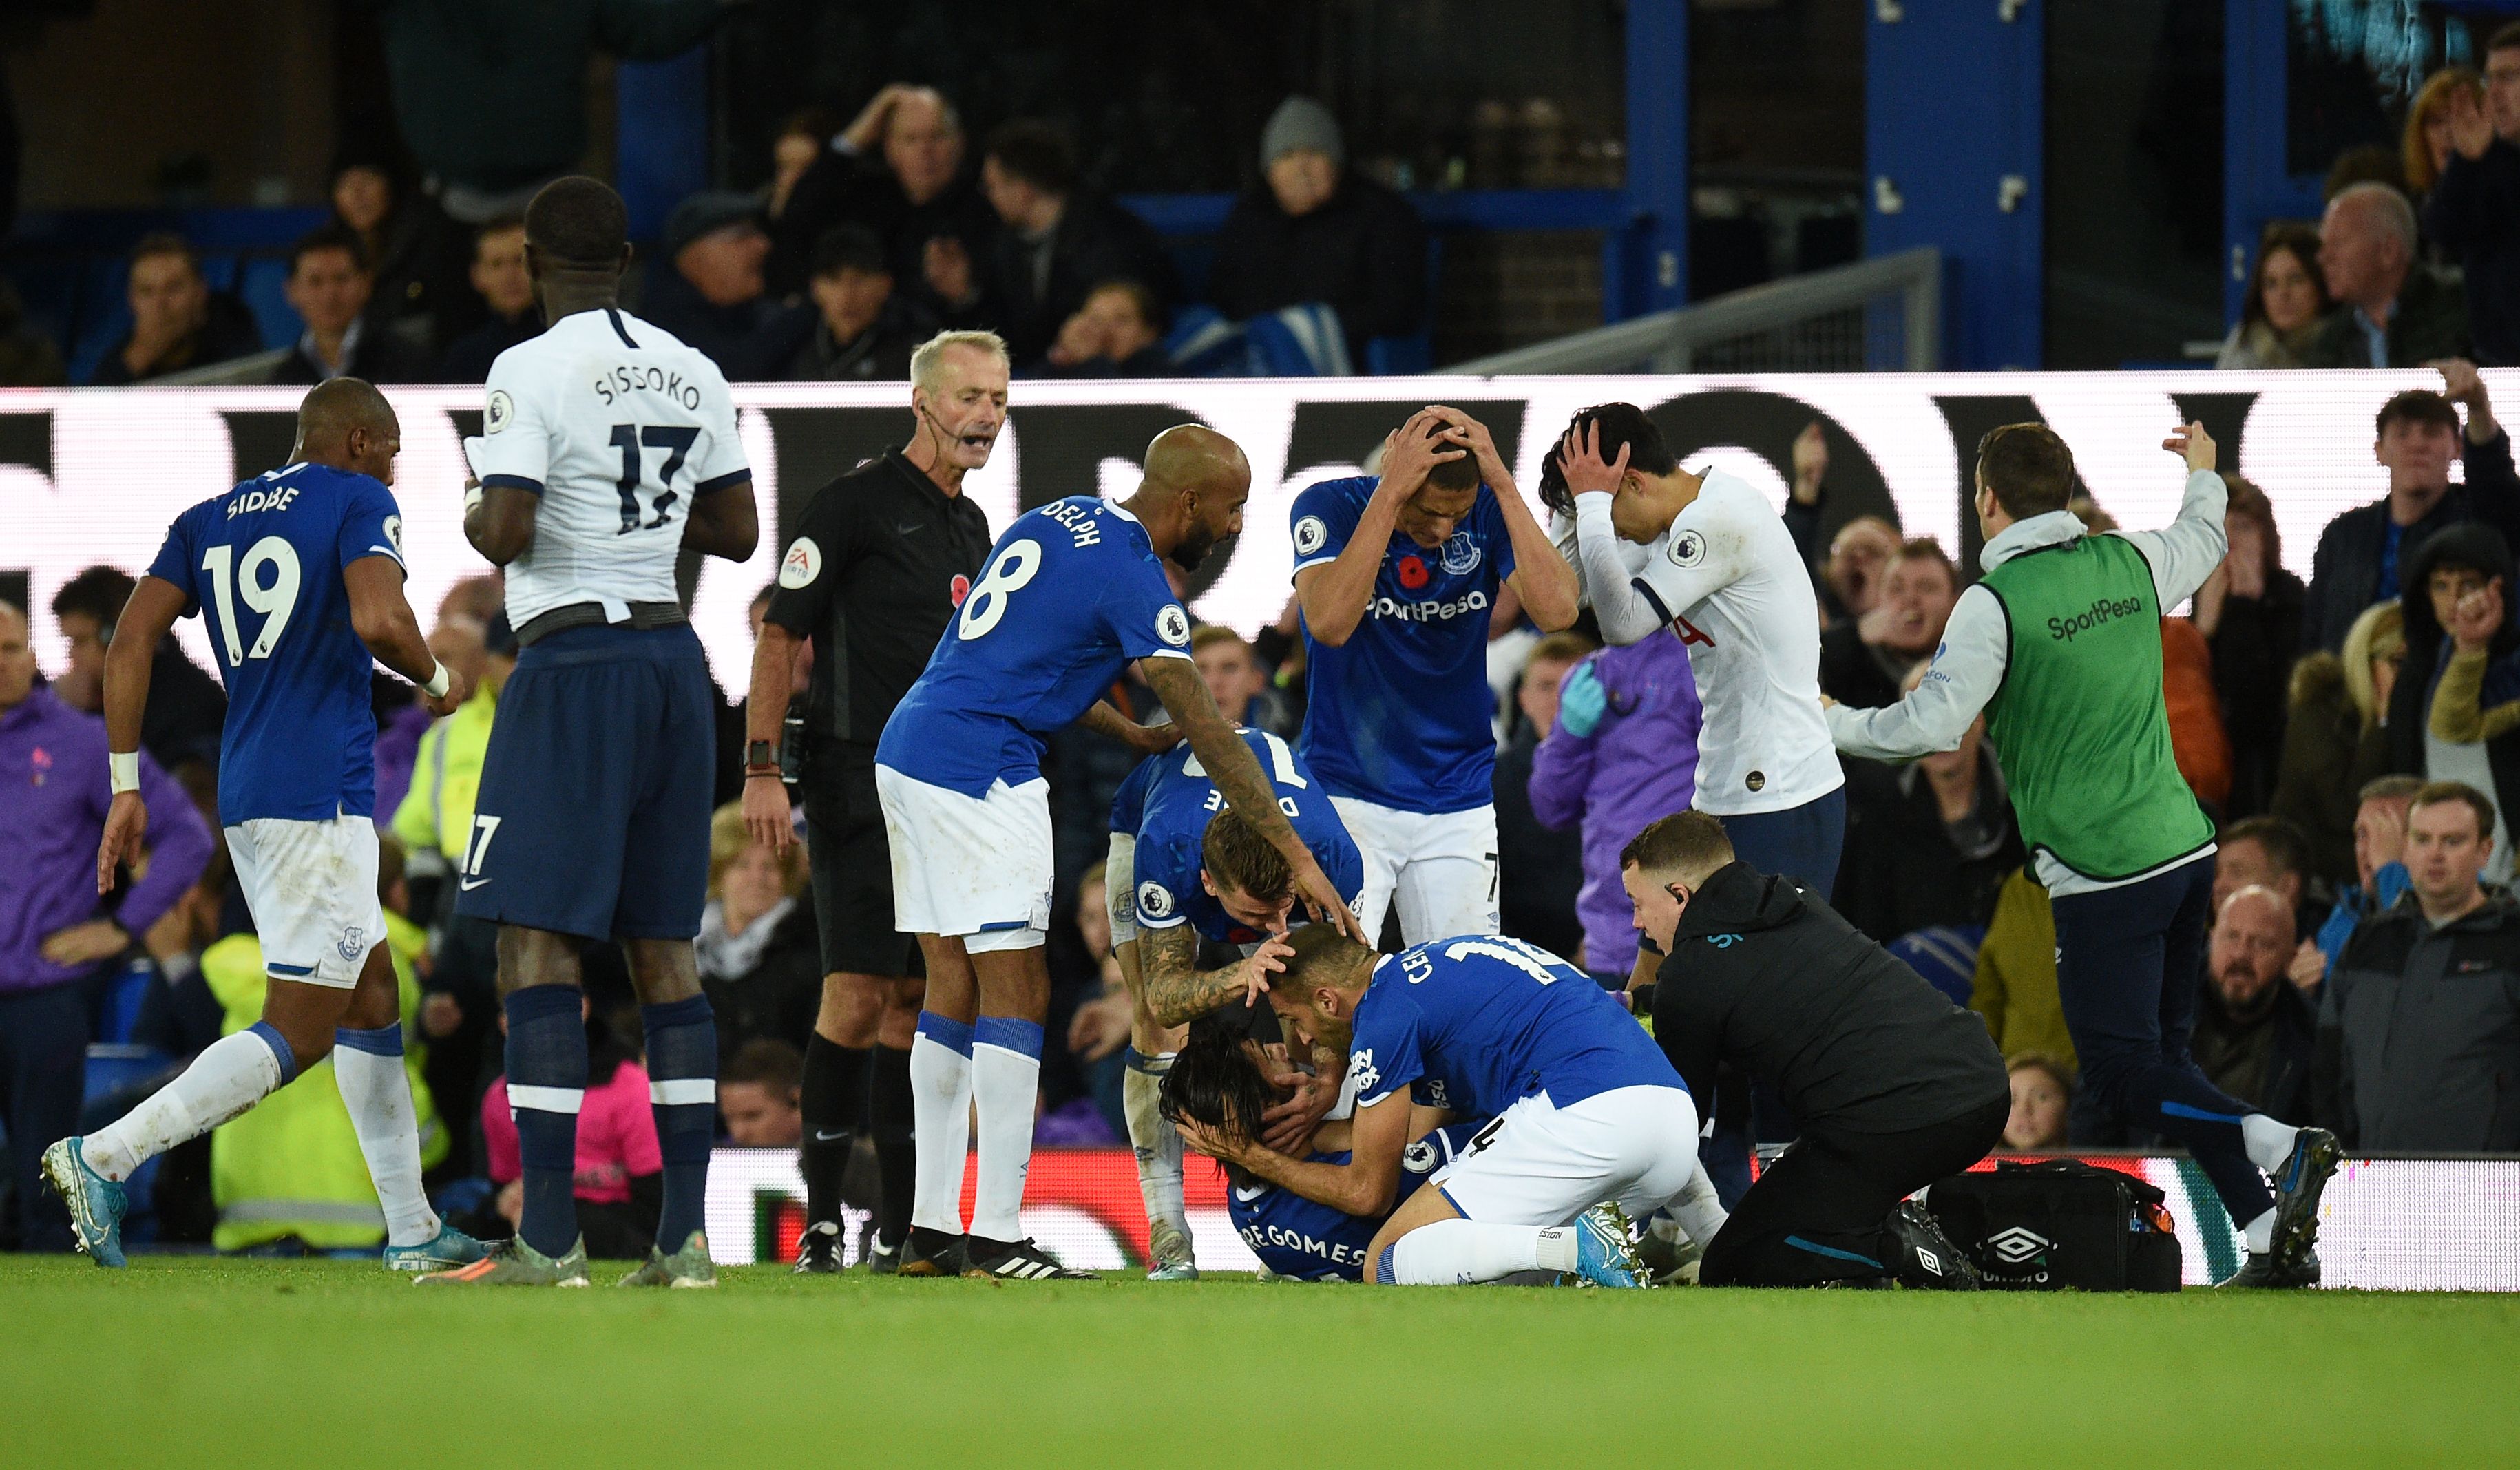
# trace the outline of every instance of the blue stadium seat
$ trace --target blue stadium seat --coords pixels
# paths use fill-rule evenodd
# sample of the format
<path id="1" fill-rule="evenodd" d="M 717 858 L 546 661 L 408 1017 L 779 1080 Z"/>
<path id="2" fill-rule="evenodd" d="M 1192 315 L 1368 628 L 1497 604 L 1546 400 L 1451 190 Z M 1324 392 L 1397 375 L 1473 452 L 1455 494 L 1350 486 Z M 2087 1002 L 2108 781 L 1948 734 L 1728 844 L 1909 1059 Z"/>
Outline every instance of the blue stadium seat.
<path id="1" fill-rule="evenodd" d="M 285 258 L 255 257 L 244 261 L 237 290 L 252 314 L 267 349 L 293 345 L 304 331 L 304 322 L 284 297 L 289 265 Z"/>

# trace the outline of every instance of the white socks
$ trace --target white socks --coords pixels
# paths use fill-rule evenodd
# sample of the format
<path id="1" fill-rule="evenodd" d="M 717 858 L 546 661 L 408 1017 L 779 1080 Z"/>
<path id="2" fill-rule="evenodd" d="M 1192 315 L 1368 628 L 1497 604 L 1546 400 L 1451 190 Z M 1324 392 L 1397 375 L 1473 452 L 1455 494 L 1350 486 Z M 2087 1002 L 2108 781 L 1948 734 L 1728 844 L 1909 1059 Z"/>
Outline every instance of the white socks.
<path id="1" fill-rule="evenodd" d="M 1160 1111 L 1160 1083 L 1174 1061 L 1175 1052 L 1145 1057 L 1133 1049 L 1123 1077 L 1124 1114 L 1136 1160 L 1143 1203 L 1149 1225 L 1165 1221 L 1190 1239 L 1184 1193 L 1184 1145 L 1178 1130 Z"/>
<path id="2" fill-rule="evenodd" d="M 911 1051 L 910 1068 L 916 1143 L 912 1225 L 958 1235 L 964 1233 L 961 1191 L 969 1137 L 972 1086 L 971 1027 L 923 1011 Z"/>
<path id="3" fill-rule="evenodd" d="M 286 1043 L 258 1023 L 256 1027 L 224 1037 L 200 1053 L 186 1070 L 107 1129 L 85 1136 L 81 1151 L 89 1167 L 108 1180 L 123 1180 L 143 1163 L 244 1113 L 286 1083 L 294 1066 L 283 1063 Z"/>
<path id="4" fill-rule="evenodd" d="M 2272 1235 L 2276 1212 L 2271 1208 L 2245 1225 L 2242 1231 L 2248 1252 L 2262 1255 L 2268 1253 L 2272 1246 Z"/>
<path id="5" fill-rule="evenodd" d="M 1687 1236 L 1689 1242 L 1702 1250 L 1709 1245 L 1728 1220 L 1715 1189 L 1703 1169 L 1692 1171 L 1689 1184 L 1662 1207 Z"/>
<path id="6" fill-rule="evenodd" d="M 975 1023 L 970 1076 L 977 1127 L 974 1196 L 969 1233 L 982 1241 L 1012 1242 L 1026 1237 L 1019 1218 L 1036 1120 L 1043 1029 L 1040 1024 L 1014 1017 L 981 1015 Z"/>
<path id="7" fill-rule="evenodd" d="M 1451 1285 L 1489 1281 L 1525 1270 L 1574 1271 L 1578 1263 L 1576 1226 L 1543 1227 L 1479 1223 L 1458 1218 L 1436 1222 L 1408 1232 L 1387 1251 L 1384 1262 L 1375 1263 L 1376 1280 L 1384 1284 L 1418 1285 Z"/>
<path id="8" fill-rule="evenodd" d="M 440 1223 L 426 1197 L 416 1116 L 404 1061 L 401 1028 L 397 1024 L 374 1030 L 338 1029 L 333 1056 L 338 1091 L 349 1114 L 386 1221 L 389 1245 L 422 1245 L 436 1235 Z"/>
<path id="9" fill-rule="evenodd" d="M 2279 1122 L 2263 1113 L 2251 1113 L 2242 1118 L 2240 1125 L 2245 1149 L 2253 1164 L 2271 1176 L 2275 1175 L 2288 1163 L 2300 1129 Z"/>

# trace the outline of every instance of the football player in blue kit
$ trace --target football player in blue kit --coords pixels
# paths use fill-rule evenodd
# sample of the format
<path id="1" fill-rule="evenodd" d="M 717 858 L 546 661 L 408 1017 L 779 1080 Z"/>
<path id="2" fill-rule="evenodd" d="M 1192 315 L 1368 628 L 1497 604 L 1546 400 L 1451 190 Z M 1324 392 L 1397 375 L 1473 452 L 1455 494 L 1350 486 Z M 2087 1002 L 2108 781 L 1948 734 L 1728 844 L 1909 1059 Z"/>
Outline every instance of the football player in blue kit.
<path id="1" fill-rule="evenodd" d="M 1356 1097 L 1347 1164 L 1304 1160 L 1213 1129 L 1186 1129 L 1187 1142 L 1226 1164 L 1352 1216 L 1393 1211 L 1372 1240 L 1370 1279 L 1384 1284 L 1463 1284 L 1538 1270 L 1573 1273 L 1605 1286 L 1648 1285 L 1626 1222 L 1667 1208 L 1691 1240 L 1711 1239 L 1723 1217 L 1697 1168 L 1698 1111 L 1677 1073 L 1627 1009 L 1582 971 L 1523 941 L 1476 934 L 1379 956 L 1322 924 L 1294 932 L 1269 999 L 1291 1037 L 1347 1049 Z M 1396 1209 L 1392 1208 L 1416 1106 L 1496 1120 L 1486 1141 Z"/>
<path id="2" fill-rule="evenodd" d="M 1370 1246 L 1391 1211 L 1355 1217 L 1227 1166 L 1229 1216 L 1236 1230 L 1270 1274 L 1298 1281 L 1360 1280 L 1371 1258 Z M 1258 1044 L 1248 1039 L 1238 1014 L 1214 1012 L 1194 1022 L 1162 1085 L 1160 1102 L 1164 1118 L 1244 1138 L 1256 1137 L 1285 1099 Z M 1474 1150 L 1488 1119 L 1440 1125 L 1440 1111 L 1418 1108 L 1412 1122 L 1413 1136 L 1403 1151 L 1393 1209 L 1401 1208 L 1432 1177 Z M 1308 1161 L 1332 1166 L 1349 1163 L 1348 1125 L 1343 1121 L 1325 1124 L 1313 1139 Z"/>
<path id="3" fill-rule="evenodd" d="M 1133 1006 L 1131 1047 L 1123 1086 L 1124 1109 L 1150 1228 L 1149 1279 L 1196 1279 L 1183 1196 L 1180 1137 L 1158 1108 L 1157 1094 L 1184 1024 L 1235 999 L 1255 1002 L 1273 960 L 1257 953 L 1270 936 L 1285 934 L 1293 915 L 1293 876 L 1278 850 L 1230 809 L 1192 751 L 1179 749 L 1148 757 L 1123 782 L 1111 810 L 1106 881 L 1114 949 Z M 1357 850 L 1316 781 L 1281 736 L 1246 729 L 1239 735 L 1270 775 L 1280 808 L 1344 898 L 1354 903 L 1363 876 Z M 1288 1113 L 1296 1130 L 1317 1122 L 1334 1098 L 1343 1055 L 1328 1052 Z M 1242 947 L 1244 962 L 1208 972 L 1196 969 L 1199 940 Z"/>
<path id="4" fill-rule="evenodd" d="M 1378 935 L 1395 903 L 1405 943 L 1499 930 L 1492 694 L 1485 674 L 1492 607 L 1508 586 L 1531 620 L 1546 633 L 1571 627 L 1579 612 L 1579 579 L 1527 509 L 1486 427 L 1459 409 L 1435 406 L 1413 417 L 1386 440 L 1381 475 L 1324 481 L 1301 492 L 1291 510 L 1295 587 L 1305 638 L 1308 705 L 1299 749 L 1323 782 L 1365 859 L 1365 886 L 1358 913 L 1369 936 Z"/>
<path id="5" fill-rule="evenodd" d="M 877 785 L 889 842 L 897 927 L 919 936 L 929 979 L 911 1059 L 917 1144 L 912 1229 L 898 1271 L 909 1276 L 971 1273 L 1020 1281 L 1074 1275 L 1022 1235 L 1020 1206 L 1030 1154 L 1049 979 L 1044 954 L 1054 873 L 1053 834 L 1041 759 L 1048 735 L 1075 721 L 1151 753 L 1185 737 L 1226 801 L 1285 859 L 1294 892 L 1316 915 L 1356 930 L 1343 897 L 1278 805 L 1278 792 L 1258 760 L 1219 713 L 1190 654 L 1191 623 L 1163 573 L 1163 560 L 1192 570 L 1216 542 L 1238 531 L 1251 471 L 1238 445 L 1203 425 L 1180 424 L 1148 445 L 1142 486 L 1124 502 L 1077 495 L 1019 515 L 1002 535 L 924 671 L 889 718 L 877 748 Z M 1133 660 L 1172 717 L 1172 730 L 1131 724 L 1099 696 Z M 967 1239 L 959 1192 L 974 1114 L 977 1181 Z"/>
<path id="6" fill-rule="evenodd" d="M 229 698 L 221 748 L 217 804 L 235 872 L 259 935 L 268 986 L 261 1019 L 204 1048 L 180 1075 L 105 1130 L 52 1143 L 41 1159 L 45 1180 L 70 1209 L 78 1247 L 100 1266 L 122 1267 L 123 1181 L 144 1162 L 243 1113 L 328 1055 L 384 1214 L 387 1267 L 408 1271 L 461 1266 L 483 1256 L 478 1242 L 442 1225 L 424 1193 L 417 1121 L 404 1062 L 397 989 L 378 896 L 372 667 L 378 661 L 416 684 L 430 714 L 448 715 L 469 696 L 468 683 L 432 657 L 404 596 L 400 513 L 388 486 L 400 439 L 394 411 L 368 382 L 340 377 L 313 388 L 302 401 L 291 463 L 185 511 L 116 622 L 104 676 L 112 798 L 98 857 L 99 892 L 111 891 L 118 864 L 137 859 L 148 817 L 138 786 L 138 750 L 154 652 L 179 617 L 202 613 Z"/>

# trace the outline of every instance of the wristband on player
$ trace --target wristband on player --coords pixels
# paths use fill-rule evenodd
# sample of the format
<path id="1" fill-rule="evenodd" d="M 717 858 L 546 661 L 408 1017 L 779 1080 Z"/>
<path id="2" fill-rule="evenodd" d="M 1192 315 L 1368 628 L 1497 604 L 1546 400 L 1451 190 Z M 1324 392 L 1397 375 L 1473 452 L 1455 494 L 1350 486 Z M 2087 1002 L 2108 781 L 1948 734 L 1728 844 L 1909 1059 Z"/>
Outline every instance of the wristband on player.
<path id="1" fill-rule="evenodd" d="M 447 693 L 450 686 L 450 679 L 448 671 L 442 663 L 436 663 L 429 680 L 420 686 L 421 692 L 431 698 L 441 698 Z"/>
<path id="2" fill-rule="evenodd" d="M 109 757 L 111 791 L 114 794 L 139 791 L 139 752 L 110 752 Z"/>
<path id="3" fill-rule="evenodd" d="M 745 758 L 747 774 L 764 770 L 778 771 L 777 752 L 773 742 L 768 740 L 754 739 L 747 741 Z"/>
<path id="4" fill-rule="evenodd" d="M 475 481 L 469 481 L 464 492 L 464 512 L 468 515 L 482 503 L 485 497 L 485 490 Z"/>
<path id="5" fill-rule="evenodd" d="M 785 776 L 784 769 L 775 763 L 766 765 L 747 765 L 744 771 L 744 780 L 763 779 L 784 780 Z"/>

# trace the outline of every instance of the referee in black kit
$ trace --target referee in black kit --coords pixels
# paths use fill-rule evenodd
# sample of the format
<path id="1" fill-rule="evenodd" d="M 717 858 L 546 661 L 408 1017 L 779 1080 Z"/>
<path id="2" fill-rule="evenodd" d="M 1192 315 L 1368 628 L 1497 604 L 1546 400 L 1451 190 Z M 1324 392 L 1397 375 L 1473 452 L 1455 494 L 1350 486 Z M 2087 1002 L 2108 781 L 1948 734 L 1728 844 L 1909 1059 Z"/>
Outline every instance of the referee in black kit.
<path id="1" fill-rule="evenodd" d="M 825 979 L 801 1086 L 806 1223 L 795 1270 L 825 1273 L 841 1270 L 841 1185 L 872 1066 L 870 1121 L 882 1184 L 873 1270 L 886 1271 L 909 1228 L 915 1162 L 910 1054 L 925 986 L 916 938 L 896 930 L 888 842 L 875 783 L 875 749 L 890 713 L 920 676 L 993 545 L 985 513 L 962 493 L 965 475 L 986 464 L 1006 420 L 1010 362 L 1003 342 L 993 333 L 951 332 L 917 348 L 911 367 L 915 433 L 909 444 L 841 475 L 814 496 L 783 559 L 755 651 L 748 703 L 743 815 L 754 839 L 783 849 L 794 836 L 779 743 L 800 640 L 812 641 L 812 669 L 799 775 Z"/>

